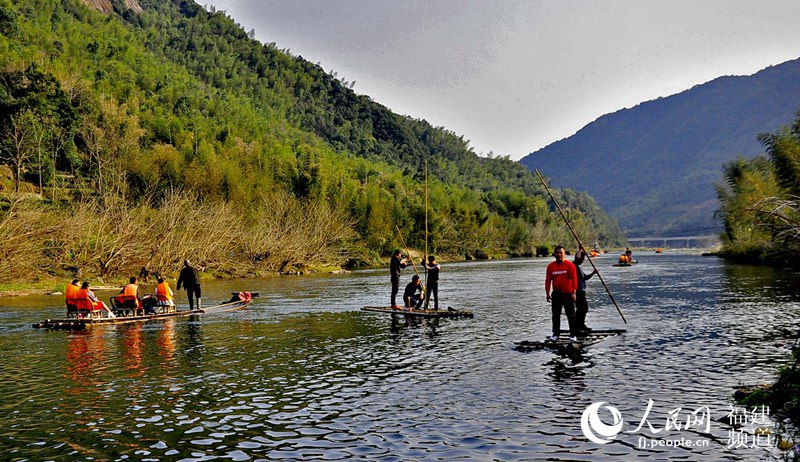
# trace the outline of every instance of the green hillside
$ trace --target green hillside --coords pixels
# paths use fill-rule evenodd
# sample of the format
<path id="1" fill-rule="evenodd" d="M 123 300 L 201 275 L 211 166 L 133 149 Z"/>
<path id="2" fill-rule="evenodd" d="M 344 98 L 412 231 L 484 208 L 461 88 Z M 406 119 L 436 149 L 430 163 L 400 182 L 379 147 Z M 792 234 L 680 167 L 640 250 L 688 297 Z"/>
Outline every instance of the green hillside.
<path id="1" fill-rule="evenodd" d="M 85 274 L 174 273 L 183 257 L 190 256 L 218 275 L 293 271 L 312 265 L 375 262 L 405 240 L 410 246 L 423 248 L 425 207 L 424 163 L 429 165 L 430 248 L 452 258 L 533 254 L 536 248 L 570 240 L 566 230 L 553 214 L 537 181 L 523 166 L 506 158 L 478 158 L 463 138 L 443 128 L 393 113 L 368 97 L 354 93 L 347 82 L 270 44 L 259 44 L 222 12 L 207 12 L 193 2 L 171 1 L 132 3 L 112 2 L 107 13 L 73 1 L 0 0 L 0 161 L 9 168 L 0 182 L 0 230 L 9 237 L 0 244 L 0 279 L 29 278 L 78 272 Z M 617 244 L 622 239 L 618 228 L 585 193 L 559 191 L 587 241 Z"/>

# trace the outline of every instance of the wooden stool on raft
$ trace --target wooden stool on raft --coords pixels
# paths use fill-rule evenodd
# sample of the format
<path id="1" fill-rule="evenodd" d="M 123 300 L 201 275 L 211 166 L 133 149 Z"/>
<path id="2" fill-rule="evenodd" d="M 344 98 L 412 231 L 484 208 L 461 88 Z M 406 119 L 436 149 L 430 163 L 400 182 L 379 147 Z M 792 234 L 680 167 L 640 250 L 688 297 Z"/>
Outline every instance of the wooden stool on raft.
<path id="1" fill-rule="evenodd" d="M 67 299 L 66 302 L 67 314 L 67 318 L 98 318 L 102 317 L 102 310 L 98 307 L 96 309 L 90 299 Z"/>
<path id="2" fill-rule="evenodd" d="M 132 295 L 119 295 L 110 298 L 111 308 L 112 312 L 117 316 L 136 316 L 144 314 L 144 310 L 138 298 Z"/>
<path id="3" fill-rule="evenodd" d="M 177 310 L 174 304 L 165 294 L 147 294 L 142 300 L 142 304 L 145 308 L 145 312 L 151 312 L 157 314 L 164 314 L 173 313 Z"/>

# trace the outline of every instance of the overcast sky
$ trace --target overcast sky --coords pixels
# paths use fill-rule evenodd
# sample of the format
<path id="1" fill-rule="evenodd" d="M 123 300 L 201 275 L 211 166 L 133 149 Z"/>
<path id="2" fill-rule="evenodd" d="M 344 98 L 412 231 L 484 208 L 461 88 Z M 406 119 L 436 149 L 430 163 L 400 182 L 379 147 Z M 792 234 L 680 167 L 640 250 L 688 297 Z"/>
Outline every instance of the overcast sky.
<path id="1" fill-rule="evenodd" d="M 800 57 L 800 1 L 622 0 L 597 1 L 429 0 L 197 0 L 223 10 L 247 30 L 255 29 L 257 40 L 287 49 L 355 84 L 355 92 L 368 95 L 398 113 L 421 118 L 463 136 L 478 154 L 509 155 L 516 160 L 550 143 L 569 136 L 599 116 L 655 98 L 673 94 L 723 75 L 746 75 L 775 64 Z"/>

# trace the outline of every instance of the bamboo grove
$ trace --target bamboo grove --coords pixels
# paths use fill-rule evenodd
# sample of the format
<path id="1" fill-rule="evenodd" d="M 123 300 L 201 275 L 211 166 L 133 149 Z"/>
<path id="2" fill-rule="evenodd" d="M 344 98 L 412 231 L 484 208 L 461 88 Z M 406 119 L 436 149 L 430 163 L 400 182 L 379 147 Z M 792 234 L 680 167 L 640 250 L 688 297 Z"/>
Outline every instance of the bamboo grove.
<path id="1" fill-rule="evenodd" d="M 535 179 L 522 165 L 505 157 L 478 157 L 462 137 L 425 121 L 399 115 L 353 90 L 353 84 L 273 44 L 260 44 L 222 12 L 208 11 L 189 1 L 110 2 L 92 6 L 76 1 L 0 0 L 0 271 L 0 280 L 22 280 L 73 273 L 106 276 L 142 273 L 172 274 L 187 254 L 216 274 L 237 275 L 295 271 L 309 266 L 375 263 L 400 244 L 396 223 L 410 246 L 422 247 L 424 215 L 422 164 L 430 164 L 430 249 L 450 257 L 532 255 L 537 249 L 569 241 Z M 564 190 L 557 192 L 587 241 L 621 245 L 621 231 L 586 194 Z"/>
<path id="2" fill-rule="evenodd" d="M 727 256 L 733 259 L 799 267 L 800 255 L 800 111 L 793 124 L 780 130 L 776 133 L 758 135 L 767 155 L 747 160 L 741 157 L 727 164 L 723 172 L 723 180 L 717 184 L 717 192 L 720 203 L 720 211 L 725 227 L 723 237 L 724 251 Z"/>

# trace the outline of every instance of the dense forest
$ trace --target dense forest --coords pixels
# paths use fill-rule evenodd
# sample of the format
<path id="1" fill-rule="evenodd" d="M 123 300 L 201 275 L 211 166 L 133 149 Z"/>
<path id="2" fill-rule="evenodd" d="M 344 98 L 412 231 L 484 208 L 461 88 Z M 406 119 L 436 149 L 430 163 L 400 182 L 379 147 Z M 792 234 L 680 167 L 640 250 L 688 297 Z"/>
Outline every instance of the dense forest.
<path id="1" fill-rule="evenodd" d="M 722 180 L 716 185 L 720 206 L 720 212 L 725 228 L 723 236 L 724 252 L 727 257 L 748 262 L 763 262 L 800 268 L 800 111 L 792 124 L 775 133 L 763 134 L 758 137 L 765 149 L 767 155 L 748 160 L 740 158 L 725 164 Z"/>
<path id="2" fill-rule="evenodd" d="M 261 44 L 222 12 L 207 11 L 191 1 L 113 1 L 100 10 L 77 1 L 0 0 L 0 234 L 0 282 L 72 274 L 111 276 L 138 273 L 174 274 L 183 258 L 190 256 L 215 275 L 233 275 L 290 272 L 310 266 L 374 263 L 403 243 L 422 249 L 425 238 L 425 164 L 428 172 L 429 245 L 433 252 L 454 258 L 530 255 L 559 243 L 571 241 L 533 175 L 523 166 L 507 158 L 480 158 L 468 147 L 468 141 L 445 128 L 400 115 L 352 90 L 352 83 L 272 44 Z M 556 193 L 586 241 L 618 246 L 623 241 L 618 227 L 586 194 L 564 189 Z"/>

